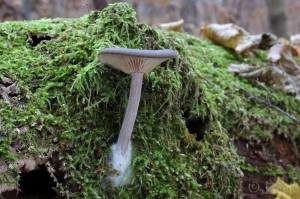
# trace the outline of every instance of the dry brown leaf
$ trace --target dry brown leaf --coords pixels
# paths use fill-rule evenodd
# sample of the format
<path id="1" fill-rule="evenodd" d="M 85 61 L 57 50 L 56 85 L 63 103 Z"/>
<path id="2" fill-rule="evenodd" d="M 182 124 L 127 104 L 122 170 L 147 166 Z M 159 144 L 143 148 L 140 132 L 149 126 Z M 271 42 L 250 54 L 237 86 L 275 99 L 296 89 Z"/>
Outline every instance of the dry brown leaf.
<path id="1" fill-rule="evenodd" d="M 277 39 L 276 36 L 269 34 L 252 35 L 242 28 L 234 24 L 211 24 L 200 29 L 200 34 L 205 37 L 216 43 L 235 50 L 236 52 L 241 53 L 245 55 L 250 54 L 252 49 L 259 48 L 267 48 L 275 43 Z"/>
<path id="2" fill-rule="evenodd" d="M 222 24 L 224 25 L 216 24 L 210 24 L 200 29 L 200 34 L 218 44 L 220 44 L 226 47 L 230 48 L 235 49 L 241 37 L 248 34 L 245 30 L 233 24 Z"/>
<path id="3" fill-rule="evenodd" d="M 285 44 L 284 46 L 284 44 L 279 44 L 277 45 L 273 45 L 275 46 L 271 47 L 268 53 L 268 59 L 269 59 L 273 62 L 278 62 L 281 58 L 281 53 L 284 49 Z"/>
<path id="4" fill-rule="evenodd" d="M 294 95 L 296 99 L 300 99 L 300 69 L 296 62 L 294 61 L 289 47 L 281 44 L 276 44 L 271 48 L 269 52 L 268 57 L 274 64 L 266 66 L 259 67 L 251 66 L 247 64 L 231 64 L 228 68 L 228 72 L 232 72 L 236 74 L 240 77 L 246 78 L 255 83 L 257 81 L 264 82 L 269 86 L 277 90 L 290 94 Z"/>
<path id="5" fill-rule="evenodd" d="M 293 86 L 291 86 L 293 81 L 289 78 L 287 78 L 283 71 L 276 67 L 272 65 L 269 66 L 257 67 L 246 64 L 230 64 L 230 65 L 227 70 L 234 73 L 240 77 L 246 78 L 254 83 L 258 82 L 263 82 L 267 85 L 277 90 L 282 91 L 286 93 L 294 95 L 295 94 L 295 90 Z"/>
<path id="6" fill-rule="evenodd" d="M 293 58 L 293 56 L 291 50 L 291 45 L 277 44 L 273 46 L 272 46 L 269 51 L 268 53 L 268 57 L 271 61 L 279 64 L 286 73 L 293 76 L 297 76 L 300 75 L 300 68 L 299 66 Z"/>
<path id="7" fill-rule="evenodd" d="M 279 38 L 278 40 L 278 44 L 282 44 L 286 46 L 290 46 L 291 54 L 292 52 L 293 57 L 297 57 L 299 54 L 296 48 L 295 48 L 291 45 L 291 41 L 290 41 L 285 38 Z"/>
<path id="8" fill-rule="evenodd" d="M 295 34 L 297 35 L 292 35 L 290 38 L 292 48 L 294 49 L 293 56 L 295 56 L 299 58 L 300 58 L 300 34 Z"/>
<path id="9" fill-rule="evenodd" d="M 163 30 L 170 31 L 180 32 L 184 32 L 183 28 L 184 20 L 178 20 L 180 21 L 165 23 L 161 23 L 154 26 L 156 27 Z"/>

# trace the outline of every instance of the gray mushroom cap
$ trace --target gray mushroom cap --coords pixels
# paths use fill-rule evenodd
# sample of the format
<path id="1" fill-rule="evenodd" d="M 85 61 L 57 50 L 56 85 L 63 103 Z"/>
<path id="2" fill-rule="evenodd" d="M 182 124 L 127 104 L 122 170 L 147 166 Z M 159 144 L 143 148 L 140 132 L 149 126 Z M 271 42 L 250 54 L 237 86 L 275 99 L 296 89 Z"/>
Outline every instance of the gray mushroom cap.
<path id="1" fill-rule="evenodd" d="M 109 65 L 112 67 L 122 71 L 125 73 L 130 74 L 135 72 L 139 72 L 144 73 L 149 72 L 164 61 L 170 58 L 177 58 L 177 52 L 173 50 L 165 49 L 167 50 L 141 50 L 137 49 L 119 48 L 106 48 L 101 50 L 98 56 L 100 60 L 104 63 Z"/>

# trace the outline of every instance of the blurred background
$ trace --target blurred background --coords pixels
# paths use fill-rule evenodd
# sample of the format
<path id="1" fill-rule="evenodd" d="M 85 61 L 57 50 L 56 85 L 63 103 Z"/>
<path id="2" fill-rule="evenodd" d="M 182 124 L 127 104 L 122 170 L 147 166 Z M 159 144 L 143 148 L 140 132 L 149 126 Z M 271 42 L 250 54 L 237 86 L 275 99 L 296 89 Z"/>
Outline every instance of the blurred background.
<path id="1" fill-rule="evenodd" d="M 133 6 L 137 12 L 140 21 L 153 25 L 153 24 L 177 21 L 181 19 L 185 20 L 184 30 L 190 33 L 197 35 L 201 26 L 212 23 L 234 23 L 244 28 L 251 33 L 272 32 L 278 36 L 283 37 L 287 37 L 290 35 L 300 33 L 300 22 L 299 18 L 300 12 L 300 0 L 206 0 L 125 0 L 122 2 L 127 2 Z M 70 17 L 72 18 L 79 17 L 88 13 L 93 10 L 101 10 L 110 3 L 121 2 L 120 0 L 0 0 L 0 21 L 21 20 L 30 20 L 42 18 Z"/>

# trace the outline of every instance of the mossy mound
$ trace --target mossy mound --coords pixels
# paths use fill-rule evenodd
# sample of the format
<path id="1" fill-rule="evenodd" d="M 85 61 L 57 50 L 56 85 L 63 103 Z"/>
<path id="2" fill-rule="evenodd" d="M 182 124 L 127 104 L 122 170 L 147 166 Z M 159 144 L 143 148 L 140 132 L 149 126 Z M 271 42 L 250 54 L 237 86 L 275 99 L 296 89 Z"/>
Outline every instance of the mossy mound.
<path id="1" fill-rule="evenodd" d="M 296 108 L 300 103 L 292 98 L 266 88 L 260 85 L 256 86 L 227 73 L 225 68 L 232 62 L 260 62 L 264 58 L 246 60 L 225 49 L 186 34 L 164 32 L 137 21 L 134 10 L 126 3 L 118 3 L 109 6 L 101 12 L 94 12 L 79 19 L 61 19 L 3 23 L 0 27 L 0 77 L 7 77 L 16 82 L 18 90 L 16 94 L 0 99 L 1 133 L 0 157 L 2 162 L 6 161 L 9 169 L 0 173 L 0 184 L 15 184 L 19 178 L 18 171 L 12 161 L 25 157 L 44 158 L 50 151 L 51 156 L 46 164 L 51 175 L 57 182 L 57 192 L 73 198 L 206 198 L 238 198 L 240 194 L 241 176 L 239 165 L 240 160 L 232 140 L 237 137 L 260 140 L 270 139 L 274 132 L 285 134 L 294 139 L 299 136 L 299 127 L 286 116 L 249 100 L 244 90 L 259 97 L 267 97 L 276 105 L 299 118 L 300 112 Z M 117 139 L 127 102 L 129 92 L 130 76 L 106 66 L 99 61 L 97 57 L 99 50 L 106 47 L 122 47 L 144 49 L 171 49 L 179 51 L 179 58 L 167 61 L 150 73 L 146 74 L 143 84 L 142 97 L 132 139 L 133 145 L 133 176 L 130 184 L 116 190 L 105 190 L 101 188 L 101 182 L 110 172 L 107 162 L 111 146 Z M 13 154 L 9 146 L 17 149 L 17 154 Z M 192 132 L 196 128 L 196 136 Z"/>

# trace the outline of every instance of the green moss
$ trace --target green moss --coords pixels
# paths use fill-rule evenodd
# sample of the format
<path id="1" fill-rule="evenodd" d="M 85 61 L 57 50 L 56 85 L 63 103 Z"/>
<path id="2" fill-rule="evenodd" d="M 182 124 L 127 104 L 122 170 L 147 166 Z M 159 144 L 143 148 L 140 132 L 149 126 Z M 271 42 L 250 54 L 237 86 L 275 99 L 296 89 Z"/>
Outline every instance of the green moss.
<path id="1" fill-rule="evenodd" d="M 287 165 L 287 169 L 285 169 L 280 166 L 273 164 L 269 164 L 266 166 L 262 167 L 258 167 L 252 166 L 248 164 L 242 163 L 240 163 L 240 168 L 244 170 L 249 172 L 253 172 L 261 174 L 267 176 L 277 177 L 280 176 L 287 176 L 289 181 L 299 183 L 300 181 L 300 176 L 295 167 L 291 165 Z"/>
<path id="2" fill-rule="evenodd" d="M 280 134 L 284 134 L 288 137 L 294 138 L 299 137 L 299 126 L 285 115 L 269 107 L 257 103 L 253 101 L 249 100 L 250 95 L 263 99 L 268 99 L 272 104 L 293 115 L 299 120 L 300 118 L 300 110 L 294 107 L 299 107 L 299 101 L 290 96 L 273 90 L 262 83 L 257 83 L 253 84 L 244 79 L 239 78 L 230 73 L 226 72 L 227 68 L 230 63 L 247 63 L 255 65 L 266 64 L 265 52 L 258 52 L 257 56 L 246 59 L 242 59 L 229 50 L 220 49 L 221 47 L 212 45 L 208 42 L 203 41 L 190 37 L 190 41 L 193 45 L 188 47 L 191 51 L 194 60 L 202 75 L 202 83 L 207 88 L 209 97 L 215 103 L 214 107 L 219 119 L 224 127 L 228 130 L 233 137 L 242 137 L 247 139 L 262 140 L 266 140 L 272 138 L 274 132 Z"/>
<path id="3" fill-rule="evenodd" d="M 62 19 L 4 23 L 0 25 L 0 47 L 1 51 L 0 73 L 16 82 L 20 91 L 17 96 L 10 96 L 10 104 L 0 98 L 0 112 L 2 119 L 1 140 L 4 144 L 0 146 L 1 160 L 12 160 L 13 156 L 8 149 L 7 145 L 17 141 L 22 146 L 18 156 L 28 155 L 33 156 L 43 155 L 48 151 L 57 151 L 59 155 L 60 165 L 51 165 L 65 174 L 65 180 L 56 188 L 63 194 L 76 198 L 110 198 L 114 196 L 118 198 L 132 197 L 137 198 L 220 198 L 239 197 L 241 181 L 238 163 L 238 159 L 232 139 L 238 136 L 257 139 L 269 139 L 275 129 L 280 133 L 294 132 L 298 127 L 284 115 L 250 101 L 242 89 L 263 98 L 268 96 L 274 104 L 299 117 L 299 111 L 294 108 L 300 103 L 278 92 L 267 91 L 246 81 L 241 80 L 226 72 L 226 68 L 230 63 L 243 61 L 241 57 L 221 47 L 188 35 L 161 31 L 142 23 L 137 22 L 134 10 L 126 3 L 112 4 L 101 12 L 94 12 L 79 19 Z M 110 152 L 110 146 L 116 141 L 127 103 L 129 91 L 130 76 L 105 66 L 96 58 L 99 50 L 106 47 L 123 47 L 145 49 L 173 49 L 178 51 L 179 58 L 165 62 L 151 73 L 145 74 L 141 103 L 133 134 L 134 153 L 132 162 L 134 173 L 131 184 L 114 191 L 103 190 L 100 185 L 105 176 L 109 174 L 108 156 Z M 207 128 L 204 138 L 198 142 L 187 130 L 186 120 L 199 119 L 206 122 Z M 8 183 L 3 176 L 8 175 L 1 173 L 0 183 Z"/>

